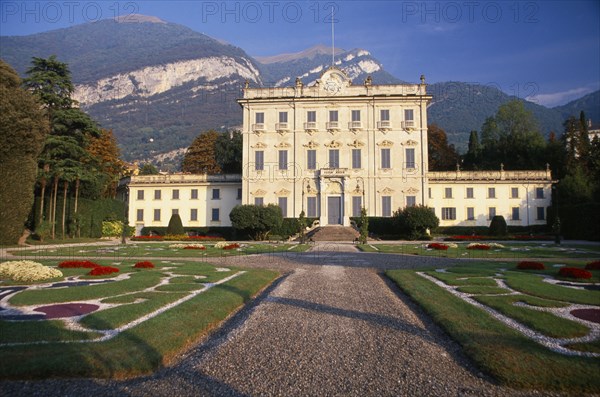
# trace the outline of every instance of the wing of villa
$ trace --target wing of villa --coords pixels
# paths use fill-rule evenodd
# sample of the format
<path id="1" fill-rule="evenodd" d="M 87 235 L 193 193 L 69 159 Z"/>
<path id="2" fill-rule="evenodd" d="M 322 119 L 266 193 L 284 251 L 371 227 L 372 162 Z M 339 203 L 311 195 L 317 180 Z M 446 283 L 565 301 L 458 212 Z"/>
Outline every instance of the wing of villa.
<path id="1" fill-rule="evenodd" d="M 320 225 L 350 225 L 350 217 L 359 216 L 362 207 L 366 208 L 369 216 L 390 217 L 397 208 L 422 204 L 433 207 L 443 226 L 486 226 L 494 215 L 503 215 L 509 225 L 524 226 L 546 223 L 546 208 L 550 205 L 552 181 L 550 171 L 478 171 L 428 172 L 427 133 L 427 107 L 432 97 L 427 95 L 424 76 L 419 84 L 373 85 L 369 77 L 362 85 L 354 85 L 344 72 L 336 68 L 329 68 L 314 84 L 305 85 L 298 79 L 293 87 L 271 88 L 251 88 L 247 85 L 238 101 L 243 111 L 243 175 L 190 175 L 132 176 L 129 180 L 129 222 L 139 231 L 141 227 L 166 226 L 172 213 L 178 212 L 185 226 L 230 226 L 229 213 L 236 204 L 279 205 L 284 217 L 298 217 L 302 210 L 309 217 L 318 218 Z"/>

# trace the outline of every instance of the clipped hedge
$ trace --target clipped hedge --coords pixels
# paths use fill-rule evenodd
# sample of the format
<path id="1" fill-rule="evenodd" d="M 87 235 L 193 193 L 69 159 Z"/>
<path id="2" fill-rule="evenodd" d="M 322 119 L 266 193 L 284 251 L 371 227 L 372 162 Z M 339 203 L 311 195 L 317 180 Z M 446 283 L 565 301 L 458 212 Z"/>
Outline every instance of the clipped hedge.
<path id="1" fill-rule="evenodd" d="M 225 238 L 226 240 L 241 239 L 245 239 L 246 236 L 240 236 L 238 232 L 238 235 L 233 227 L 184 227 L 184 233 L 190 235 L 204 236 L 207 235 L 221 237 Z M 141 236 L 149 236 L 152 234 L 161 236 L 165 236 L 167 233 L 167 227 L 144 227 L 141 231 Z"/>

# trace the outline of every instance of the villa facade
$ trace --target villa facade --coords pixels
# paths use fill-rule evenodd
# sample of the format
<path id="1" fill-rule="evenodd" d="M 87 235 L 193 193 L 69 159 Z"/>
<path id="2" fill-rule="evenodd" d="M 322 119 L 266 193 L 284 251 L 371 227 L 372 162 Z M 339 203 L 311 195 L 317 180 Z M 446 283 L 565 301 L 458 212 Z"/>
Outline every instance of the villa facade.
<path id="1" fill-rule="evenodd" d="M 143 226 L 167 226 L 171 213 L 178 212 L 185 226 L 230 226 L 229 213 L 236 204 L 278 204 L 285 217 L 298 217 L 303 210 L 307 217 L 319 218 L 319 225 L 350 225 L 350 218 L 360 215 L 361 208 L 365 208 L 369 216 L 388 217 L 400 208 L 423 204 L 434 208 L 442 226 L 486 226 L 494 215 L 503 215 L 509 225 L 522 226 L 545 224 L 547 207 L 551 204 L 552 177 L 549 170 L 537 171 L 476 171 L 429 172 L 427 160 L 427 107 L 432 98 L 427 92 L 424 76 L 419 84 L 373 85 L 369 77 L 362 85 L 354 85 L 344 72 L 331 67 L 313 84 L 305 85 L 298 79 L 293 87 L 251 88 L 247 84 L 238 102 L 243 110 L 243 175 L 183 175 L 139 176 L 131 177 L 129 184 L 129 220 L 138 230 Z"/>

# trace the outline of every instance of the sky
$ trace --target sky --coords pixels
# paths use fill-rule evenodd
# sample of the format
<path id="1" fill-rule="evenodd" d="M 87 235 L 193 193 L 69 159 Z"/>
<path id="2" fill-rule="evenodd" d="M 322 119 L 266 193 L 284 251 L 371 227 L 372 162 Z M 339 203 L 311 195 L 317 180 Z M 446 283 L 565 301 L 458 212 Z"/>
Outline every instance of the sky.
<path id="1" fill-rule="evenodd" d="M 564 104 L 600 88 L 600 1 L 488 1 L 484 0 L 464 1 L 281 1 L 277 0 L 241 1 L 175 1 L 155 0 L 133 1 L 20 1 L 1 0 L 0 5 L 0 35 L 27 35 L 121 15 L 140 14 L 156 16 L 166 21 L 185 25 L 197 31 L 240 47 L 252 56 L 266 56 L 300 51 L 318 44 L 332 45 L 332 10 L 335 47 L 346 49 L 361 48 L 367 50 L 382 63 L 385 70 L 401 80 L 417 83 L 421 74 L 425 75 L 428 83 L 455 81 L 492 85 L 511 95 L 530 100 L 549 107 Z"/>

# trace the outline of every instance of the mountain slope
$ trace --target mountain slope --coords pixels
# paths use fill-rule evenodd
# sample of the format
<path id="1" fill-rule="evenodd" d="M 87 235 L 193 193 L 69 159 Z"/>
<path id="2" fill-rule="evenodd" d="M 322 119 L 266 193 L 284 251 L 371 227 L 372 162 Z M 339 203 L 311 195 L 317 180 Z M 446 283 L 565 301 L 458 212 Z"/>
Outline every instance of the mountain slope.
<path id="1" fill-rule="evenodd" d="M 600 89 L 583 97 L 561 106 L 555 107 L 552 109 L 559 111 L 564 119 L 566 119 L 571 116 L 579 117 L 580 111 L 584 111 L 587 118 L 591 119 L 597 125 L 600 121 Z"/>

